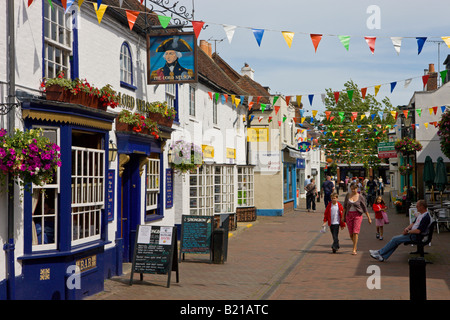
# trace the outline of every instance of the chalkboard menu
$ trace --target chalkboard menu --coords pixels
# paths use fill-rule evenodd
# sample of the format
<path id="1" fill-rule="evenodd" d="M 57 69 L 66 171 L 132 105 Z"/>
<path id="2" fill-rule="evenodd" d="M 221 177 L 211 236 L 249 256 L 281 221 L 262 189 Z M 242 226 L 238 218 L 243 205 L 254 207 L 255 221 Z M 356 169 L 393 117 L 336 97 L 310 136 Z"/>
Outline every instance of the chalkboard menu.
<path id="1" fill-rule="evenodd" d="M 179 282 L 178 271 L 177 246 L 176 231 L 175 227 L 139 225 L 138 227 L 136 241 L 134 249 L 132 268 L 130 280 L 130 286 L 132 283 L 134 273 L 141 273 L 141 280 L 143 280 L 143 273 L 158 274 L 168 274 L 167 288 L 170 286 L 171 271 L 176 271 L 176 281 Z"/>
<path id="2" fill-rule="evenodd" d="M 213 224 L 214 220 L 212 216 L 183 215 L 182 217 L 181 240 L 180 256 L 182 252 L 183 253 L 205 253 L 203 254 L 211 253 L 212 243 L 212 238 Z"/>

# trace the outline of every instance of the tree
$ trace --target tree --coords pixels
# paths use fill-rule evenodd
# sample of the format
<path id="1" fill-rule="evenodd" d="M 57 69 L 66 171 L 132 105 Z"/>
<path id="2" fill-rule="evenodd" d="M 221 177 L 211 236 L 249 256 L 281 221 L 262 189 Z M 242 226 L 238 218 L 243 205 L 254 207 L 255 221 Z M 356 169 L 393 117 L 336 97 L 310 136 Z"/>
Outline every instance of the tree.
<path id="1" fill-rule="evenodd" d="M 327 94 L 325 98 L 326 110 L 320 128 L 323 133 L 319 143 L 325 148 L 327 157 L 333 158 L 336 162 L 347 163 L 363 163 L 365 167 L 376 166 L 381 162 L 377 155 L 377 151 L 378 143 L 386 141 L 389 130 L 395 124 L 395 119 L 392 115 L 393 108 L 389 98 L 385 97 L 380 104 L 372 94 L 366 94 L 363 100 L 360 88 L 351 80 L 345 84 L 345 90 L 338 93 L 332 92 L 330 88 L 326 90 Z M 338 103 L 335 102 L 338 96 Z"/>

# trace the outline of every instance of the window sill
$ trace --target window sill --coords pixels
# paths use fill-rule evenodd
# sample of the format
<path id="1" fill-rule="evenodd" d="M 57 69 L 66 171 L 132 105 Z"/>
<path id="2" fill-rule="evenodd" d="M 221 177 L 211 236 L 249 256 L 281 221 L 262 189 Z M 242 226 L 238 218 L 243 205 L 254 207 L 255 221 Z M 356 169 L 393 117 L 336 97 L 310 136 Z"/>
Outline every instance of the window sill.
<path id="1" fill-rule="evenodd" d="M 120 87 L 128 89 L 132 91 L 136 91 L 137 89 L 137 87 L 122 81 L 120 81 Z"/>
<path id="2" fill-rule="evenodd" d="M 61 257 L 74 255 L 84 251 L 100 248 L 112 242 L 110 241 L 96 240 L 98 241 L 91 242 L 83 245 L 79 245 L 67 251 L 56 251 L 52 250 L 46 251 L 40 251 L 34 252 L 30 254 L 24 254 L 23 256 L 16 258 L 19 260 L 26 260 L 41 259 Z"/>

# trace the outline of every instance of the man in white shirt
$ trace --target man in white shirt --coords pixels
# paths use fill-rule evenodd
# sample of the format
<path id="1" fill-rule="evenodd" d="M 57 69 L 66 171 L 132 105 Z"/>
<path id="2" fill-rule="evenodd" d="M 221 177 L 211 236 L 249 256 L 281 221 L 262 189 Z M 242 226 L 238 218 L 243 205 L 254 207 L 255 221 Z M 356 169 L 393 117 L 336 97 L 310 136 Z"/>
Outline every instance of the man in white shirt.
<path id="1" fill-rule="evenodd" d="M 387 260 L 390 256 L 397 248 L 402 243 L 408 242 L 419 234 L 428 234 L 428 228 L 432 221 L 429 213 L 427 209 L 427 204 L 425 200 L 419 200 L 416 205 L 419 214 L 414 222 L 404 229 L 402 234 L 394 237 L 382 248 L 379 250 L 369 250 L 371 257 L 380 261 Z"/>

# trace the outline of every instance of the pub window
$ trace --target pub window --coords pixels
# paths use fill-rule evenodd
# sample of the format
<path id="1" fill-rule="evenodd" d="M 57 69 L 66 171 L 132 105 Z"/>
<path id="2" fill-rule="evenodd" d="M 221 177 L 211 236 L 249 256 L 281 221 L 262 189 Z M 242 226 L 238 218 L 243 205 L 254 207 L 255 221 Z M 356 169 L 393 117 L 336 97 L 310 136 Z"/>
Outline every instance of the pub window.
<path id="1" fill-rule="evenodd" d="M 218 165 L 214 167 L 214 213 L 231 213 L 235 212 L 234 171 L 234 166 Z"/>
<path id="2" fill-rule="evenodd" d="M 120 78 L 121 84 L 124 84 L 133 85 L 133 67 L 131 53 L 129 46 L 126 42 L 124 42 L 121 47 L 120 58 Z"/>
<path id="3" fill-rule="evenodd" d="M 189 115 L 191 116 L 195 116 L 195 87 L 191 86 L 189 86 Z"/>
<path id="4" fill-rule="evenodd" d="M 77 244 L 89 241 L 100 239 L 101 223 L 101 213 L 104 206 L 105 172 L 105 151 L 100 147 L 102 146 L 101 135 L 97 134 L 78 131 L 74 131 L 72 135 L 72 174 L 71 178 L 72 190 L 72 201 L 71 205 L 72 223 L 72 243 Z"/>
<path id="5" fill-rule="evenodd" d="M 237 166 L 237 177 L 238 181 L 237 186 L 238 186 L 237 195 L 237 207 L 243 207 L 254 206 L 254 171 L 253 167 L 245 166 Z"/>
<path id="6" fill-rule="evenodd" d="M 215 99 L 212 100 L 213 106 L 213 124 L 217 124 L 218 120 L 217 118 L 217 114 L 218 110 L 217 109 L 218 107 L 217 100 Z"/>
<path id="7" fill-rule="evenodd" d="M 176 91 L 175 84 L 166 84 L 165 87 L 165 100 L 170 108 L 174 108 L 175 107 Z"/>
<path id="8" fill-rule="evenodd" d="M 44 1 L 44 76 L 47 78 L 52 78 L 57 76 L 60 72 L 64 72 L 65 77 L 69 77 L 70 58 L 72 51 L 71 14 L 64 14 L 64 8 L 53 3 L 54 10 L 49 4 L 48 1 Z"/>
<path id="9" fill-rule="evenodd" d="M 41 186 L 32 185 L 32 247 L 33 251 L 46 250 L 53 250 L 57 248 L 57 242 L 58 238 L 57 229 L 59 212 L 58 211 L 59 176 L 59 167 L 51 182 Z M 59 145 L 59 131 L 55 128 L 41 127 L 43 131 L 43 135 L 49 139 L 51 143 L 55 143 Z"/>
<path id="10" fill-rule="evenodd" d="M 197 168 L 196 172 L 190 174 L 190 215 L 212 216 L 214 214 L 213 209 L 213 166 L 209 165 L 203 165 L 199 168 Z"/>
<path id="11" fill-rule="evenodd" d="M 149 159 L 146 166 L 146 217 L 157 214 L 158 202 L 158 198 L 160 191 L 160 185 L 159 181 L 160 177 L 160 159 Z"/>

